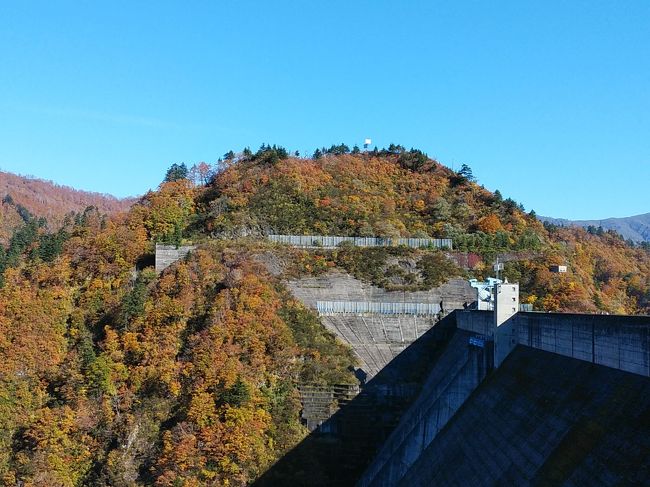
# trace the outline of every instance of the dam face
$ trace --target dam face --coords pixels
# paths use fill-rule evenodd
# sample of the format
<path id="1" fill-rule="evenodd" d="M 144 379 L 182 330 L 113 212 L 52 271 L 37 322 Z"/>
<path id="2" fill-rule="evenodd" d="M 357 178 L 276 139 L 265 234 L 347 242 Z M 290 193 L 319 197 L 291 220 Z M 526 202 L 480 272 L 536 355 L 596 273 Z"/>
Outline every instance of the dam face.
<path id="1" fill-rule="evenodd" d="M 518 313 L 504 323 L 508 326 L 508 338 L 513 341 L 512 350 L 498 367 L 492 347 L 499 336 L 492 312 L 458 311 L 454 313 L 455 332 L 428 376 L 419 394 L 382 446 L 358 482 L 358 486 L 431 485 L 649 485 L 650 478 L 650 317 L 536 313 Z M 469 359 L 478 349 L 484 350 L 484 357 L 494 357 L 483 362 Z"/>

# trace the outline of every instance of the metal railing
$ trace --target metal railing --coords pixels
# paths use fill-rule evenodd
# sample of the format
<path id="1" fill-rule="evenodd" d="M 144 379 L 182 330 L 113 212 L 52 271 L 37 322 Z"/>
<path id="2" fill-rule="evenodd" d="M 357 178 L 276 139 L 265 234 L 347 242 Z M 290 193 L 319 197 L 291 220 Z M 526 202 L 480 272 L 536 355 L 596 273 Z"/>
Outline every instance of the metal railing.
<path id="1" fill-rule="evenodd" d="M 297 247 L 310 248 L 327 248 L 329 249 L 338 247 L 345 242 L 348 242 L 355 246 L 362 247 L 373 247 L 404 246 L 412 248 L 445 248 L 452 249 L 453 239 L 419 238 L 402 238 L 380 237 L 358 237 L 303 235 L 268 235 L 268 239 L 276 243 L 286 244 Z"/>
<path id="2" fill-rule="evenodd" d="M 395 315 L 436 315 L 441 312 L 440 304 L 424 303 L 412 303 L 364 302 L 342 301 L 317 301 L 316 305 L 319 315 L 348 314 L 372 314 Z"/>

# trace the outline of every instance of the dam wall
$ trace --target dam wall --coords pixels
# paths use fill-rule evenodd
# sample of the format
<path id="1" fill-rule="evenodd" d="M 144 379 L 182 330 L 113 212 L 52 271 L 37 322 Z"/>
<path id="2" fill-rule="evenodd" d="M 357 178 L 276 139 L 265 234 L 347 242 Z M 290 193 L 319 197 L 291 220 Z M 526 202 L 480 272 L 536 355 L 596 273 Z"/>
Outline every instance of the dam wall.
<path id="1" fill-rule="evenodd" d="M 502 374 L 500 367 L 495 369 L 494 346 L 502 327 L 508 328 L 508 339 L 513 341 L 511 355 L 524 356 L 546 356 L 547 361 L 572 359 L 578 369 L 581 362 L 638 376 L 650 377 L 650 317 L 540 313 L 518 313 L 496 329 L 493 312 L 484 311 L 459 311 L 449 317 L 455 319 L 456 332 L 425 382 L 421 392 L 358 482 L 357 486 L 374 487 L 407 484 L 406 476 L 416 463 L 422 464 L 415 470 L 426 473 L 427 468 L 420 459 L 425 451 L 433 451 L 439 434 L 474 393 L 491 373 Z M 521 348 L 532 351 L 522 355 Z M 608 377 L 616 375 L 612 373 L 601 372 Z"/>
<path id="2" fill-rule="evenodd" d="M 546 351 L 616 369 L 650 377 L 650 317 L 551 313 L 524 313 L 520 312 L 508 321 L 513 327 L 516 343 L 540 350 Z M 489 339 L 493 339 L 494 333 L 493 316 L 491 312 L 457 311 L 456 318 L 458 328 L 471 332 Z"/>
<path id="3" fill-rule="evenodd" d="M 365 487 L 383 486 L 388 487 L 396 485 L 482 381 L 492 366 L 492 351 L 488 345 L 470 341 L 472 334 L 463 330 L 457 330 L 450 341 L 424 384 L 418 397 L 385 443 L 357 485 Z"/>
<path id="4" fill-rule="evenodd" d="M 473 393 L 404 476 L 395 486 L 488 486 L 503 485 L 528 487 L 539 486 L 633 486 L 650 485 L 650 471 L 648 462 L 650 447 L 650 423 L 647 419 L 650 408 L 650 378 L 524 346 L 518 346 L 509 356 Z"/>

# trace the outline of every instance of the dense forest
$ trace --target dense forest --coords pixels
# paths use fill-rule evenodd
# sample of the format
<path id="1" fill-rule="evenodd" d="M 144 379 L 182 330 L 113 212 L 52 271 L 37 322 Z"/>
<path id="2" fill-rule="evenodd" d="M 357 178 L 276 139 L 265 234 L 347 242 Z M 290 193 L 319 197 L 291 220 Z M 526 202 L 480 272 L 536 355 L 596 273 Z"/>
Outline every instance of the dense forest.
<path id="1" fill-rule="evenodd" d="M 127 211 L 109 215 L 93 206 L 66 217 L 55 227 L 36 211 L 23 211 L 0 250 L 0 474 L 4 485 L 47 486 L 184 486 L 248 484 L 307 434 L 299 419 L 298 384 L 354 384 L 352 351 L 324 329 L 317 315 L 294 299 L 283 284 L 283 277 L 326 272 L 338 267 L 379 286 L 426 290 L 453 276 L 486 277 L 497 254 L 514 257 L 506 263 L 505 276 L 522 284 L 523 298 L 538 310 L 625 313 L 650 313 L 650 251 L 626 242 L 613 232 L 545 226 L 517 203 L 478 185 L 467 165 L 456 173 L 418 151 L 396 146 L 364 152 L 341 145 L 317 150 L 310 158 L 291 155 L 281 147 L 263 145 L 258 151 L 228 152 L 216 165 L 172 165 L 157 191 L 147 193 Z M 453 237 L 455 250 L 358 249 L 345 246 L 335 250 L 302 251 L 269 244 L 262 237 L 268 233 Z M 199 245 L 196 251 L 158 276 L 151 266 L 155 242 L 179 244 L 190 241 Z M 473 266 L 458 266 L 458 253 L 478 256 Z M 551 273 L 549 265 L 568 265 L 567 274 Z M 282 263 L 273 273 L 269 259 Z M 403 268 L 394 261 L 415 263 Z"/>

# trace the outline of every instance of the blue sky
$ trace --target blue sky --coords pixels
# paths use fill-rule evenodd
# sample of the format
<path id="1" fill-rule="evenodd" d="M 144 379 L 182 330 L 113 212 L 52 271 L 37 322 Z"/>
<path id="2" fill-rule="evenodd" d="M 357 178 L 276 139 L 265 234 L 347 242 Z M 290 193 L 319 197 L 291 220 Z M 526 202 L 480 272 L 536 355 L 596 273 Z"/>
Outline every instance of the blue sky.
<path id="1" fill-rule="evenodd" d="M 353 145 L 370 136 L 379 147 L 393 143 L 420 148 L 446 165 L 458 168 L 465 162 L 488 189 L 496 189 L 544 215 L 572 218 L 601 218 L 650 212 L 650 1 L 380 1 L 142 1 L 78 2 L 10 0 L 0 2 L 0 169 L 38 176 L 80 188 L 124 196 L 141 193 L 157 185 L 169 164 L 214 161 L 228 150 L 269 142 L 310 153 L 319 146 L 343 142 Z"/>

